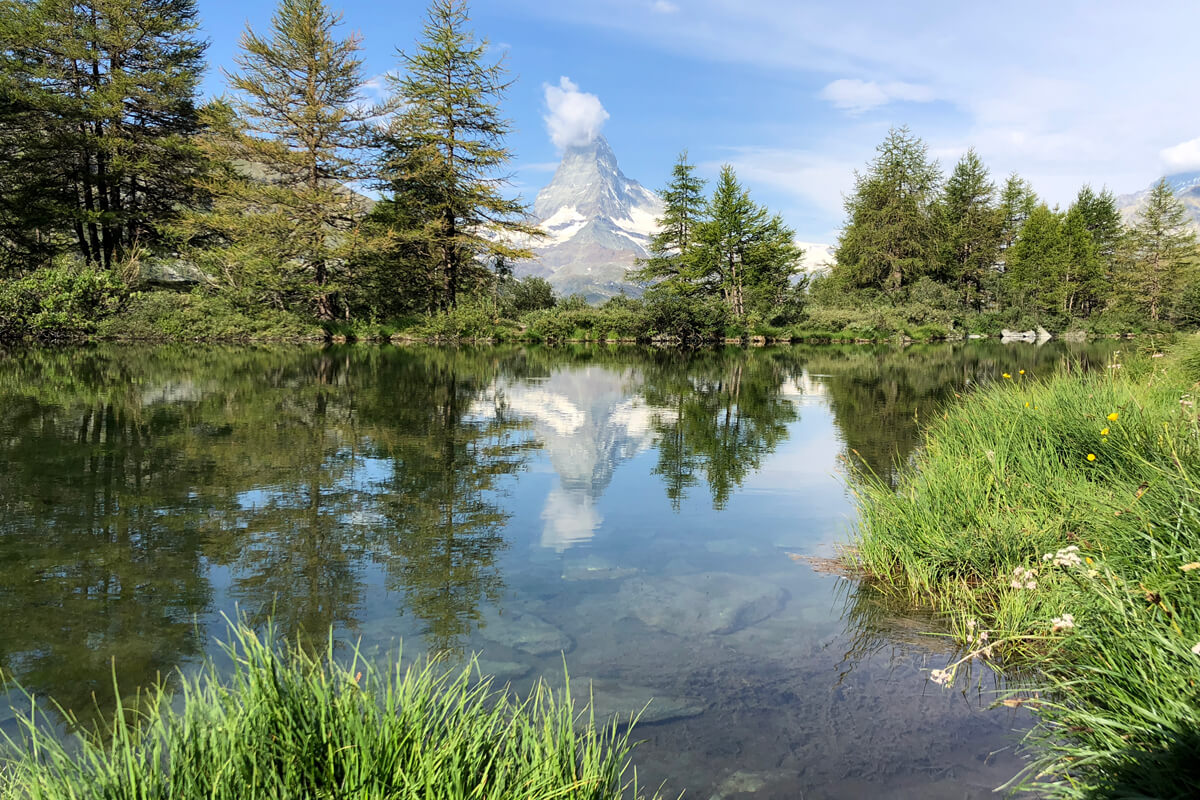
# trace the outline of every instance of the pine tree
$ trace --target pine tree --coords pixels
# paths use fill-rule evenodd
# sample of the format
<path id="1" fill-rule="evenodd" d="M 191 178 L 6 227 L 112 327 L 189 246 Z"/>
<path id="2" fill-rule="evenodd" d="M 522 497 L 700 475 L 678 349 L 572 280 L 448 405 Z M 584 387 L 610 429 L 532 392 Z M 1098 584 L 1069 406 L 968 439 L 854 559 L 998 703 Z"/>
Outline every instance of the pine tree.
<path id="1" fill-rule="evenodd" d="M 663 216 L 657 220 L 658 230 L 649 243 L 649 258 L 638 260 L 636 269 L 630 271 L 629 279 L 638 282 L 655 284 L 659 290 L 677 293 L 688 291 L 681 277 L 687 272 L 687 261 L 694 256 L 696 229 L 705 219 L 704 181 L 695 176 L 695 167 L 689 161 L 686 149 L 680 155 L 672 171 L 672 180 L 662 193 L 664 204 Z"/>
<path id="2" fill-rule="evenodd" d="M 938 237 L 932 208 L 940 181 L 939 167 L 929 159 L 927 145 L 904 127 L 891 130 L 877 149 L 877 154 L 865 173 L 856 172 L 854 192 L 844 201 L 849 221 L 839 240 L 836 253 L 837 269 L 852 285 L 885 289 L 893 294 L 929 270 L 935 260 Z"/>
<path id="3" fill-rule="evenodd" d="M 1000 199 L 1000 247 L 1002 252 L 1015 243 L 1025 222 L 1040 203 L 1030 183 L 1013 172 L 1006 180 Z M 1002 267 L 1006 260 L 1002 254 L 1000 260 Z"/>
<path id="4" fill-rule="evenodd" d="M 463 0 L 432 0 L 421 40 L 414 51 L 399 53 L 405 75 L 392 79 L 396 104 L 402 108 L 385 137 L 384 185 L 390 195 L 415 197 L 423 210 L 421 220 L 401 234 L 412 246 L 429 252 L 435 270 L 439 308 L 456 308 L 461 293 L 489 283 L 488 265 L 498 256 L 511 261 L 530 257 L 528 250 L 513 243 L 538 232 L 523 221 L 527 209 L 522 202 L 502 196 L 508 178 L 498 173 L 512 157 L 503 141 L 512 126 L 501 114 L 499 103 L 511 85 L 502 61 L 485 63 L 489 43 L 468 31 L 469 15 Z"/>
<path id="5" fill-rule="evenodd" d="M 236 62 L 240 70 L 228 76 L 235 93 L 230 108 L 215 108 L 209 149 L 227 168 L 211 188 L 216 198 L 214 211 L 196 220 L 196 228 L 210 232 L 230 246 L 212 254 L 228 282 L 236 289 L 265 296 L 280 307 L 299 301 L 310 305 L 321 320 L 335 316 L 339 293 L 349 281 L 343 273 L 357 241 L 356 232 L 369 204 L 346 186 L 363 175 L 358 156 L 367 122 L 379 113 L 362 102 L 361 87 L 363 83 L 359 36 L 336 37 L 342 17 L 328 9 L 321 0 L 282 0 L 272 18 L 270 35 L 263 37 L 247 27 Z"/>
<path id="6" fill-rule="evenodd" d="M 769 215 L 766 209 L 754 203 L 737 179 L 732 167 L 725 165 L 721 170 L 712 198 L 708 202 L 705 220 L 695 228 L 696 255 L 687 266 L 686 277 L 705 294 L 720 296 L 737 318 L 745 318 L 749 310 L 767 311 L 770 306 L 784 301 L 803 251 L 794 245 L 794 232 L 786 226 L 778 215 Z"/>
<path id="7" fill-rule="evenodd" d="M 1089 229 L 1086 214 L 1077 204 L 1071 207 L 1063 218 L 1061 227 L 1062 257 L 1056 277 L 1057 307 L 1068 318 L 1086 317 L 1098 307 L 1103 290 L 1103 267 L 1093 232 Z"/>
<path id="8" fill-rule="evenodd" d="M 978 309 L 982 305 L 985 286 L 994 270 L 1000 244 L 1000 212 L 995 203 L 996 189 L 986 168 L 974 150 L 970 149 L 958 162 L 946 184 L 942 202 L 942 221 L 944 228 L 945 278 L 958 285 L 964 305 Z"/>
<path id="9" fill-rule="evenodd" d="M 1131 282 L 1144 300 L 1151 320 L 1157 322 L 1181 285 L 1187 269 L 1196 262 L 1196 235 L 1189 225 L 1186 209 L 1176 197 L 1164 177 L 1153 188 L 1131 231 L 1133 255 Z"/>
<path id="10" fill-rule="evenodd" d="M 0 73 L 7 107 L 0 135 L 7 157 L 0 169 L 0 184 L 13 192 L 6 199 L 22 203 L 10 208 L 6 227 L 33 229 L 44 254 L 71 240 L 85 261 L 110 268 L 128 257 L 137 247 L 157 241 L 160 226 L 189 201 L 195 172 L 202 162 L 191 136 L 199 129 L 195 98 L 206 45 L 197 38 L 198 23 L 194 0 L 6 0 L 0 7 Z M 36 253 L 25 232 L 3 237 L 26 252 Z"/>
<path id="11" fill-rule="evenodd" d="M 1044 204 L 1035 206 L 1021 225 L 1019 237 L 1006 253 L 1006 271 L 1004 277 L 1009 302 L 1021 310 L 1044 313 L 1056 313 L 1059 305 L 1058 286 L 1066 256 L 1060 215 Z"/>

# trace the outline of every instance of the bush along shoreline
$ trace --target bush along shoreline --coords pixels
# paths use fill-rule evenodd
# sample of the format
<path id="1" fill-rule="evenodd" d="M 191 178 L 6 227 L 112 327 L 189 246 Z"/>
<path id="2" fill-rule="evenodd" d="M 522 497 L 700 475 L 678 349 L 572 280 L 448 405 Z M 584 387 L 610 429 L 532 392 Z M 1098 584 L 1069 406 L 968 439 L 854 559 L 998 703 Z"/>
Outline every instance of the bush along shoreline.
<path id="1" fill-rule="evenodd" d="M 276 645 L 271 629 L 261 634 L 239 623 L 224 650 L 233 665 L 232 676 L 221 677 L 211 665 L 196 678 L 183 678 L 176 693 L 160 687 L 140 696 L 137 709 L 118 705 L 105 733 L 79 733 L 65 741 L 52 733 L 53 721 L 34 711 L 23 719 L 17 739 L 1 739 L 0 796 L 17 800 L 60 800 L 103 797 L 112 800 L 251 800 L 255 798 L 394 798 L 398 800 L 546 800 L 611 800 L 646 797 L 627 775 L 635 716 L 603 722 L 589 709 L 575 710 L 568 690 L 557 693 L 540 684 L 526 699 L 517 699 L 478 676 L 474 665 L 451 671 L 436 660 L 415 667 L 377 670 L 356 651 L 346 660 L 335 659 L 332 649 L 317 656 L 300 647 Z"/>
<path id="2" fill-rule="evenodd" d="M 868 343 L 950 341 L 1000 337 L 1003 326 L 1000 319 L 924 320 L 918 314 L 879 310 L 849 315 L 814 309 L 795 324 L 772 324 L 755 316 L 737 320 L 720 301 L 656 296 L 642 299 L 618 296 L 597 307 L 577 296 L 531 308 L 502 300 L 465 303 L 455 310 L 374 320 L 325 321 L 281 308 L 239 306 L 219 293 L 197 288 L 187 291 L 129 289 L 102 271 L 61 269 L 0 286 L 0 342 L 39 342 L 64 343 L 94 341 L 174 342 L 191 341 L 260 343 L 289 342 L 569 343 L 580 342 L 698 344 Z M 1056 332 L 1069 338 L 1131 335 L 1145 330 L 1092 328 Z"/>
<path id="3" fill-rule="evenodd" d="M 967 684 L 973 664 L 1020 670 L 1030 685 L 1001 699 L 1003 705 L 1032 707 L 1040 721 L 1031 738 L 1032 764 L 1012 785 L 1056 797 L 1192 797 L 1200 783 L 1200 425 L 1195 404 L 1200 396 L 1200 338 L 1190 337 L 1168 352 L 1120 353 L 1106 371 L 1050 377 L 1015 373 L 949 407 L 927 432 L 926 444 L 894 485 L 870 475 L 854 478 L 861 523 L 849 562 L 866 574 L 869 588 L 945 613 L 962 651 L 960 657 L 929 674 L 934 684 Z"/>

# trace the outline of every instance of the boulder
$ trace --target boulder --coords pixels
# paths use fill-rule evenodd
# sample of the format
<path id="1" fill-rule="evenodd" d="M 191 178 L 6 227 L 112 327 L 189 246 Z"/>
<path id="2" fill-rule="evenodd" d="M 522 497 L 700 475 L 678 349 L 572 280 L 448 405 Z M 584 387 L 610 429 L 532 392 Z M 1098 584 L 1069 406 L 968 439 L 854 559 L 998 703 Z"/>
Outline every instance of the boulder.
<path id="1" fill-rule="evenodd" d="M 480 634 L 484 639 L 533 655 L 545 655 L 563 652 L 570 652 L 574 646 L 574 640 L 559 628 L 532 614 L 516 612 L 508 613 L 492 613 L 486 616 L 480 628 Z"/>
<path id="2" fill-rule="evenodd" d="M 764 620 L 781 609 L 787 600 L 786 592 L 778 586 L 752 577 L 722 573 L 702 573 L 691 575 L 651 579 L 639 577 L 626 580 L 619 589 L 618 600 L 627 613 L 651 627 L 684 637 L 729 634 Z"/>
<path id="3" fill-rule="evenodd" d="M 606 724 L 616 716 L 621 725 L 628 725 L 631 716 L 637 716 L 637 726 L 663 723 L 701 715 L 705 709 L 704 704 L 699 698 L 670 696 L 649 687 L 634 685 L 614 680 L 581 680 L 573 678 L 571 682 L 572 697 L 577 711 L 582 709 L 590 702 L 595 713 L 597 723 Z"/>

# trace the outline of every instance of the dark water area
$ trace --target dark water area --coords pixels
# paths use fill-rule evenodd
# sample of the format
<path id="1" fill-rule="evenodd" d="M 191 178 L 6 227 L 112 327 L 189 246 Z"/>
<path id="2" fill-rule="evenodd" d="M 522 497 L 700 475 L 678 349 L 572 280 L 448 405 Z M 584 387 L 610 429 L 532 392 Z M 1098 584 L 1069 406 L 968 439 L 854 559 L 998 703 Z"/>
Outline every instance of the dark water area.
<path id="1" fill-rule="evenodd" d="M 634 759 L 641 782 L 693 798 L 984 797 L 1023 767 L 1017 744 L 1032 722 L 1023 710 L 991 709 L 995 684 L 987 675 L 968 690 L 942 690 L 925 679 L 950 656 L 936 621 L 889 607 L 864 586 L 814 569 L 804 557 L 833 555 L 853 534 L 850 464 L 890 477 L 916 451 L 922 426 L 956 395 L 1024 369 L 1029 380 L 1072 365 L 1103 366 L 1116 345 L 1003 344 L 992 341 L 893 348 L 824 346 L 682 352 L 631 348 L 246 348 L 105 346 L 0 353 L 0 671 L 83 716 L 111 706 L 113 664 L 124 693 L 217 654 L 227 615 L 274 621 L 284 634 L 356 642 L 372 654 L 478 653 L 482 669 L 524 691 L 540 676 L 561 683 L 565 658 L 575 692 L 592 692 L 600 712 L 646 709 Z M 14 714 L 0 696 L 0 733 L 15 730 Z"/>

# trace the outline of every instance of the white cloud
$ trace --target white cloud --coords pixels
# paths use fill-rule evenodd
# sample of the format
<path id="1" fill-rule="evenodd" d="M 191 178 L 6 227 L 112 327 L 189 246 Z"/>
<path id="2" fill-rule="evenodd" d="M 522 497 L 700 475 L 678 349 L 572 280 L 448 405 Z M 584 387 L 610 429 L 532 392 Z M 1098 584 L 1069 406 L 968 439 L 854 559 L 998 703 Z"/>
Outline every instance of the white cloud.
<path id="1" fill-rule="evenodd" d="M 655 0 L 651 7 L 655 12 L 665 14 L 672 14 L 680 11 L 679 6 L 669 0 Z"/>
<path id="2" fill-rule="evenodd" d="M 587 145 L 599 135 L 609 115 L 596 95 L 580 91 L 578 86 L 564 75 L 557 86 L 547 84 L 544 88 L 545 101 L 548 112 L 544 118 L 551 140 L 559 150 L 572 146 Z"/>
<path id="3" fill-rule="evenodd" d="M 854 113 L 859 113 L 895 101 L 919 102 L 923 103 L 932 102 L 935 98 L 934 91 L 928 87 L 899 81 L 880 83 L 855 79 L 838 79 L 826 85 L 819 95 L 837 108 Z"/>
<path id="4" fill-rule="evenodd" d="M 1198 137 L 1161 150 L 1160 154 L 1168 174 L 1187 171 L 1200 170 L 1200 137 Z"/>

